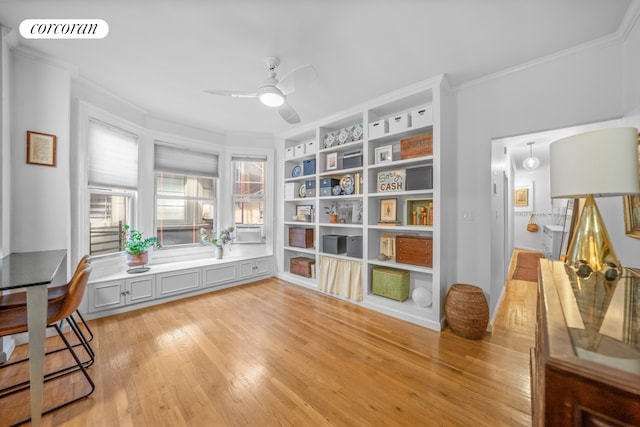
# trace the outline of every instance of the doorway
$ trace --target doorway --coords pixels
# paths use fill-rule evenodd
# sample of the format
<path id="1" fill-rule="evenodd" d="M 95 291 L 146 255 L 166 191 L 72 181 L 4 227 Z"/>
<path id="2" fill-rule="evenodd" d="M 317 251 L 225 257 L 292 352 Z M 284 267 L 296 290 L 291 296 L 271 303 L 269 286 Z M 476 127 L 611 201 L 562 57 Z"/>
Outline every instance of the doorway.
<path id="1" fill-rule="evenodd" d="M 493 139 L 491 152 L 492 166 L 492 205 L 491 282 L 491 295 L 502 295 L 512 255 L 517 248 L 550 254 L 550 258 L 558 258 L 566 249 L 566 233 L 563 237 L 562 248 L 554 251 L 545 250 L 545 231 L 556 230 L 568 231 L 572 211 L 566 199 L 550 199 L 549 147 L 552 142 L 565 137 L 588 131 L 620 126 L 619 119 L 511 137 Z M 541 162 L 535 170 L 526 170 L 523 166 L 523 162 L 532 152 Z M 514 193 L 516 189 L 527 189 L 527 204 L 516 206 Z M 534 233 L 527 231 L 527 225 L 531 218 L 532 213 L 538 226 L 538 231 Z M 536 142 L 531 147 L 528 142 Z"/>

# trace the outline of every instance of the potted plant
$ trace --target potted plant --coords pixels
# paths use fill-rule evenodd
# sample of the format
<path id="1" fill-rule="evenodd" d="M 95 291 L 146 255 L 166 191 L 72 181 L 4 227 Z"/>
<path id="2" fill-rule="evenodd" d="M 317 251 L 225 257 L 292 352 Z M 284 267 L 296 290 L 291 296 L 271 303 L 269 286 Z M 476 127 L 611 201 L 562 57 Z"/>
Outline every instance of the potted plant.
<path id="1" fill-rule="evenodd" d="M 125 239 L 124 250 L 127 256 L 127 264 L 130 268 L 130 272 L 132 267 L 144 267 L 148 262 L 148 249 L 152 247 L 160 248 L 161 247 L 156 237 L 143 238 L 143 233 L 135 229 L 131 229 L 129 225 L 125 225 L 124 228 Z"/>
<path id="2" fill-rule="evenodd" d="M 325 212 L 329 217 L 329 222 L 332 223 L 337 223 L 338 218 L 337 211 L 337 204 L 333 203 L 332 204 L 324 207 Z"/>

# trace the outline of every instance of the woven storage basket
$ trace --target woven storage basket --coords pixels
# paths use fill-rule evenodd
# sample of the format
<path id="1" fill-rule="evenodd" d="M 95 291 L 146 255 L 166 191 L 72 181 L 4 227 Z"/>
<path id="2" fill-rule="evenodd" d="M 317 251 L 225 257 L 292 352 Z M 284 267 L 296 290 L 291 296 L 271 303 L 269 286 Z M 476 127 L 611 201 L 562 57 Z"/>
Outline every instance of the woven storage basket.
<path id="1" fill-rule="evenodd" d="M 461 284 L 453 284 L 447 294 L 445 305 L 445 313 L 447 321 L 451 329 L 455 334 L 468 339 L 481 339 L 483 334 L 486 330 L 489 319 L 489 308 L 484 293 L 481 288 L 473 285 Z"/>
<path id="2" fill-rule="evenodd" d="M 372 271 L 372 293 L 378 295 L 390 298 L 401 302 L 407 299 L 410 293 L 410 275 L 409 271 L 387 267 L 375 267 Z"/>

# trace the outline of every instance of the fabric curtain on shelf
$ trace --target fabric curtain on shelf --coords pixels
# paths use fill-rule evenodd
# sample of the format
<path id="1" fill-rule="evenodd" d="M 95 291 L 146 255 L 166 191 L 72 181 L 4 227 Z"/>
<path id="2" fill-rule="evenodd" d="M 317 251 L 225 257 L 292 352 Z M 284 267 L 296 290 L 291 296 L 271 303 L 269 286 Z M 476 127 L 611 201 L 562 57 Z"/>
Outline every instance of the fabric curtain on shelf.
<path id="1" fill-rule="evenodd" d="M 360 262 L 339 259 L 331 257 L 326 257 L 320 256 L 320 269 L 318 285 L 321 290 L 332 293 L 357 301 L 362 301 L 363 297 L 362 276 L 362 263 Z"/>

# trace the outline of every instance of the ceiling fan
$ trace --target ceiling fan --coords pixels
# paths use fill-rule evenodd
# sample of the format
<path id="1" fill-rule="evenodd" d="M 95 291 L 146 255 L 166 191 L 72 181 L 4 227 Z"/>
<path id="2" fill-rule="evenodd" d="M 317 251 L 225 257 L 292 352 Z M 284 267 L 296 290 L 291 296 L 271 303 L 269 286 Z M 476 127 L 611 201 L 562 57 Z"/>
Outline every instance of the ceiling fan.
<path id="1" fill-rule="evenodd" d="M 275 57 L 268 57 L 265 59 L 268 69 L 268 78 L 260 84 L 256 92 L 225 90 L 211 89 L 203 92 L 216 95 L 228 96 L 239 98 L 257 98 L 265 105 L 271 107 L 277 107 L 280 115 L 287 122 L 293 124 L 300 122 L 300 118 L 296 111 L 286 103 L 286 96 L 299 88 L 308 84 L 315 80 L 317 76 L 316 70 L 310 65 L 305 65 L 294 70 L 285 75 L 281 80 L 276 79 L 276 69 L 280 62 L 279 58 Z"/>

